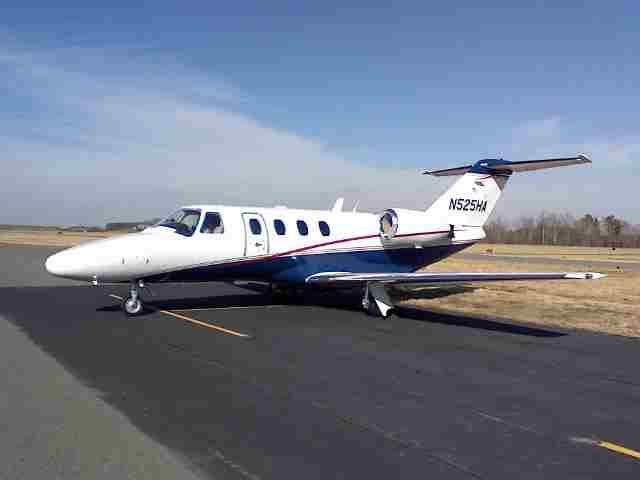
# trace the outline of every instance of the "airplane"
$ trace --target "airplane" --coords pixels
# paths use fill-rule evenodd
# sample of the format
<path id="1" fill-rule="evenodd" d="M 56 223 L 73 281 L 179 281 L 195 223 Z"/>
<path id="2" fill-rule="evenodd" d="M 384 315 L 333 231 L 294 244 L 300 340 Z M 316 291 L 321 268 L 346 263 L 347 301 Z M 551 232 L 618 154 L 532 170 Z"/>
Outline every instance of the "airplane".
<path id="1" fill-rule="evenodd" d="M 122 310 L 130 317 L 146 311 L 142 293 L 146 285 L 161 282 L 263 282 L 276 295 L 291 295 L 301 288 L 362 288 L 362 307 L 370 314 L 385 318 L 395 309 L 387 289 L 398 284 L 451 284 L 476 282 L 527 280 L 598 279 L 605 275 L 591 272 L 503 273 L 454 272 L 450 273 L 419 272 L 423 268 L 470 246 L 486 237 L 483 228 L 512 174 L 556 167 L 591 163 L 590 159 L 581 154 L 574 157 L 519 161 L 485 159 L 460 167 L 422 172 L 432 176 L 461 176 L 427 210 L 421 211 L 392 207 L 377 214 L 342 210 L 342 198 L 329 210 L 312 210 L 212 205 L 185 206 L 158 223 L 140 232 L 87 242 L 52 255 L 46 260 L 45 269 L 54 276 L 87 281 L 95 284 L 130 283 L 129 296 L 122 301 Z"/>

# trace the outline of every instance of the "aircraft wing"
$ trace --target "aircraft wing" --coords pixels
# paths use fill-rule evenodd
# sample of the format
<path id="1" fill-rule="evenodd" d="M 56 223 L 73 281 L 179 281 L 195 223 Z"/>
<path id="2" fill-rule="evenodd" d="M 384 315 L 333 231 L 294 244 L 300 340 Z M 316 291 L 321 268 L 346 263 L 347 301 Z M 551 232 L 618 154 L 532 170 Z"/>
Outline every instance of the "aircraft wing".
<path id="1" fill-rule="evenodd" d="M 371 282 L 386 284 L 426 284 L 506 281 L 557 280 L 588 280 L 599 279 L 607 275 L 591 272 L 562 272 L 508 273 L 391 273 L 360 273 L 338 272 L 327 272 L 312 275 L 305 280 L 308 284 L 329 285 L 344 285 Z"/>

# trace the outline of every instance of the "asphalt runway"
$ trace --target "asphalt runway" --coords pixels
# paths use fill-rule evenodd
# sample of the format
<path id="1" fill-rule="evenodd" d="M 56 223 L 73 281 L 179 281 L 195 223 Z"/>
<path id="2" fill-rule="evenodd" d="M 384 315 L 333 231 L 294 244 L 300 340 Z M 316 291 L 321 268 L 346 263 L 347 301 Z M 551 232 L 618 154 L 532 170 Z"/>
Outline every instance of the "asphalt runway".
<path id="1" fill-rule="evenodd" d="M 122 287 L 94 287 L 49 280 L 37 265 L 52 249 L 0 246 L 3 277 L 0 304 L 0 478 L 211 478 L 222 479 L 433 478 L 532 479 L 639 478 L 640 460 L 640 378 L 637 363 L 640 342 L 624 338 L 406 309 L 391 321 L 373 319 L 360 312 L 356 295 L 318 294 L 296 305 L 272 305 L 267 297 L 224 284 L 156 286 L 151 299 L 155 312 L 133 319 L 121 314 L 117 298 L 127 291 Z"/>

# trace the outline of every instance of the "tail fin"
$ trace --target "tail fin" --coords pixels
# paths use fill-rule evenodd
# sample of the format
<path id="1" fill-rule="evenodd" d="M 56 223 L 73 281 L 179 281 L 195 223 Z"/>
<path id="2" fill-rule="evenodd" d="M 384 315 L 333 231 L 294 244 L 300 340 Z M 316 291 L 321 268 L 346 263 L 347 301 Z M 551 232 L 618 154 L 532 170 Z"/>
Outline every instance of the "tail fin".
<path id="1" fill-rule="evenodd" d="M 423 173 L 435 176 L 442 176 L 463 175 L 442 196 L 437 199 L 427 212 L 433 218 L 434 222 L 453 225 L 481 226 L 487 221 L 512 173 L 517 172 L 523 172 L 592 162 L 584 155 L 579 155 L 575 157 L 512 162 L 501 159 L 487 159 L 481 160 L 472 165 L 433 171 L 427 171 Z"/>

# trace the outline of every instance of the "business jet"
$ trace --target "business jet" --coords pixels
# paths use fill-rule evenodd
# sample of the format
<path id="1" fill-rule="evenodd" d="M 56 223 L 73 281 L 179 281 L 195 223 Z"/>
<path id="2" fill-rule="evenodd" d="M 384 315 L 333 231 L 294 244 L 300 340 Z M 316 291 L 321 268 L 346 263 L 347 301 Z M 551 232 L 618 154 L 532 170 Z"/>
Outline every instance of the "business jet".
<path id="1" fill-rule="evenodd" d="M 508 161 L 501 159 L 486 159 L 461 167 L 423 172 L 433 176 L 461 176 L 456 182 L 425 211 L 389 208 L 377 214 L 343 210 L 341 198 L 331 210 L 310 210 L 211 205 L 185 206 L 165 219 L 141 232 L 87 242 L 52 255 L 46 260 L 45 269 L 54 276 L 91 282 L 95 285 L 113 283 L 129 283 L 131 292 L 122 302 L 122 310 L 131 317 L 145 311 L 142 292 L 146 285 L 158 282 L 189 282 L 228 281 L 261 282 L 280 294 L 303 288 L 322 288 L 361 287 L 363 292 L 362 307 L 373 315 L 387 317 L 394 307 L 388 293 L 388 287 L 400 284 L 454 284 L 458 283 L 525 280 L 597 279 L 605 275 L 588 272 L 506 273 L 432 273 L 419 270 L 464 249 L 485 238 L 484 226 L 512 173 L 589 163 L 585 155 L 573 157 L 523 161 Z"/>

